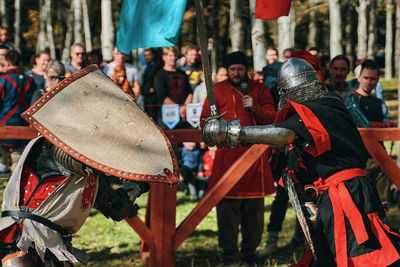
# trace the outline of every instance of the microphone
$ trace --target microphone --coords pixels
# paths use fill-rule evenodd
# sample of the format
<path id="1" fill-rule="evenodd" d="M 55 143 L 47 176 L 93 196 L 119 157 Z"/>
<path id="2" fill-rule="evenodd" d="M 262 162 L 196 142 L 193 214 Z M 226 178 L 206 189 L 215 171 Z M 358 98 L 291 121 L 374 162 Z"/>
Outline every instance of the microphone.
<path id="1" fill-rule="evenodd" d="M 243 95 L 247 95 L 248 93 L 247 91 L 248 83 L 244 81 L 242 83 L 241 81 L 241 85 L 240 83 L 242 89 Z M 251 112 L 251 109 L 248 107 L 245 108 L 246 112 Z"/>

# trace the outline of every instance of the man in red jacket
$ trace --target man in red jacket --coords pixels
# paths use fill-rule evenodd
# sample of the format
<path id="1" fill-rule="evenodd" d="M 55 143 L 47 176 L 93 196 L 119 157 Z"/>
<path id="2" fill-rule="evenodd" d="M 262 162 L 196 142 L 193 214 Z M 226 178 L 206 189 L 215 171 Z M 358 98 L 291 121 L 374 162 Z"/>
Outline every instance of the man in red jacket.
<path id="1" fill-rule="evenodd" d="M 268 160 L 269 151 L 248 170 L 248 171 L 217 206 L 217 214 L 219 245 L 223 250 L 223 258 L 224 264 L 231 264 L 240 260 L 240 256 L 244 262 L 255 262 L 255 251 L 260 242 L 263 229 L 264 207 L 264 196 L 275 192 L 271 170 Z M 227 55 L 225 64 L 228 71 L 228 79 L 213 85 L 218 109 L 220 113 L 226 112 L 223 118 L 227 120 L 239 118 L 242 125 L 248 126 L 269 124 L 274 121 L 275 113 L 275 106 L 270 92 L 267 86 L 254 80 L 248 79 L 247 72 L 248 63 L 245 53 L 238 51 Z M 213 187 L 232 164 L 250 147 L 240 144 L 232 149 L 226 145 L 221 149 L 217 150 L 208 189 Z M 201 117 L 206 118 L 211 116 L 207 99 L 204 104 Z M 241 256 L 239 253 L 237 244 L 239 224 L 241 227 L 242 237 L 241 250 Z"/>

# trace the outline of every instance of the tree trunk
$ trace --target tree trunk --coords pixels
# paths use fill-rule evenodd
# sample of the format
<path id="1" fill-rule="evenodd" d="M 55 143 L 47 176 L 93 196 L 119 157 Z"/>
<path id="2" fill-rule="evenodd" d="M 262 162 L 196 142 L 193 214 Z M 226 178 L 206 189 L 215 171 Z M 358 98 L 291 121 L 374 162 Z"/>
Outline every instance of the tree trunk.
<path id="1" fill-rule="evenodd" d="M 341 19 L 340 4 L 339 0 L 329 0 L 329 9 L 330 31 L 330 54 L 331 58 L 335 57 L 336 55 L 343 54 L 342 42 L 342 38 Z"/>
<path id="2" fill-rule="evenodd" d="M 8 17 L 6 7 L 6 0 L 0 0 L 0 11 L 1 21 L 1 25 L 5 27 L 8 27 Z"/>
<path id="3" fill-rule="evenodd" d="M 58 1 L 54 1 L 53 8 L 57 9 L 56 10 L 55 25 L 59 25 L 57 34 L 55 35 L 57 44 L 62 50 L 66 37 L 68 19 L 68 12 L 66 12 L 66 8 L 62 5 L 63 3 Z M 61 60 L 62 53 L 61 49 L 60 54 L 56 54 L 58 58 L 57 59 Z"/>
<path id="4" fill-rule="evenodd" d="M 395 41 L 395 73 L 399 73 L 400 69 L 400 65 L 399 67 L 400 61 L 400 0 L 396 0 L 396 14 Z"/>
<path id="5" fill-rule="evenodd" d="M 372 61 L 375 57 L 375 46 L 377 29 L 375 23 L 376 25 L 376 0 L 371 0 L 369 7 L 369 17 L 368 36 L 368 50 L 367 55 L 368 59 L 372 59 Z"/>
<path id="6" fill-rule="evenodd" d="M 397 67 L 398 81 L 398 106 L 397 123 L 397 127 L 400 127 L 400 65 L 399 67 L 400 61 L 400 11 L 400 0 L 396 0 L 396 32 L 395 36 L 396 44 L 396 55 L 395 60 L 397 60 L 396 67 Z M 397 165 L 400 166 L 400 142 L 397 142 Z"/>
<path id="7" fill-rule="evenodd" d="M 83 43 L 82 32 L 82 12 L 81 1 L 79 0 L 73 0 L 74 8 L 74 43 Z"/>
<path id="8" fill-rule="evenodd" d="M 211 52 L 211 58 L 212 68 L 215 72 L 217 71 L 218 61 L 219 48 L 218 35 L 219 31 L 218 14 L 218 0 L 213 0 L 212 3 L 212 17 L 211 15 L 212 21 L 211 26 L 212 31 L 213 43 L 213 49 Z"/>
<path id="9" fill-rule="evenodd" d="M 316 47 L 317 25 L 316 27 L 316 9 L 314 9 L 315 3 L 316 5 L 316 0 L 311 0 L 309 1 L 310 9 L 309 21 L 308 30 L 308 44 L 307 42 L 308 48 L 312 47 Z"/>
<path id="10" fill-rule="evenodd" d="M 293 15 L 292 10 L 289 13 L 289 16 L 283 16 L 277 19 L 278 31 L 278 51 L 281 59 L 282 59 L 283 51 L 284 50 L 288 48 L 294 48 L 293 37 L 291 36 L 292 34 L 292 20 L 291 16 Z M 291 10 L 294 7 L 292 6 L 291 6 Z"/>
<path id="11" fill-rule="evenodd" d="M 226 22 L 225 27 L 225 32 L 221 51 L 222 57 L 223 57 L 222 62 L 225 62 L 225 57 L 227 53 L 229 44 L 229 33 L 230 17 L 230 13 L 227 12 L 225 15 L 226 15 L 227 24 Z"/>
<path id="12" fill-rule="evenodd" d="M 368 0 L 359 0 L 358 14 L 358 18 L 357 39 L 357 59 L 363 59 L 367 58 L 367 39 L 368 35 L 366 34 L 367 32 L 367 6 Z"/>
<path id="13" fill-rule="evenodd" d="M 15 0 L 14 5 L 15 3 L 15 11 L 14 30 L 14 48 L 18 51 L 20 52 L 21 51 L 20 42 L 20 17 L 21 11 L 20 7 L 21 1 L 19 0 Z"/>
<path id="14" fill-rule="evenodd" d="M 51 8 L 51 0 L 45 0 L 44 5 L 47 16 L 46 24 L 47 34 L 50 51 L 50 55 L 52 59 L 55 59 L 56 57 L 55 45 L 53 31 L 52 23 Z"/>
<path id="15" fill-rule="evenodd" d="M 352 20 L 354 14 L 353 9 L 351 5 L 347 5 L 349 7 L 345 8 L 344 19 L 345 26 L 344 27 L 344 34 L 345 38 L 344 49 L 345 55 L 347 55 L 350 61 L 350 70 L 354 69 L 353 61 L 354 61 L 352 56 L 350 56 L 354 53 L 353 44 L 353 35 L 356 33 L 353 33 L 354 27 Z"/>
<path id="16" fill-rule="evenodd" d="M 91 34 L 90 25 L 89 14 L 86 0 L 81 0 L 82 9 L 83 13 L 83 19 L 85 38 L 85 43 L 86 49 L 88 52 L 92 51 L 92 47 Z"/>
<path id="17" fill-rule="evenodd" d="M 393 7 L 392 0 L 387 0 L 386 3 L 386 33 L 385 54 L 385 79 L 391 79 L 392 77 L 392 62 L 393 46 L 392 44 L 393 40 L 392 33 L 393 35 L 392 15 Z"/>
<path id="18" fill-rule="evenodd" d="M 113 59 L 112 55 L 114 36 L 114 30 L 112 22 L 112 1 L 110 0 L 101 0 L 101 23 L 102 21 L 101 29 L 102 29 L 101 33 L 101 37 L 102 49 L 103 59 L 106 61 L 110 61 Z"/>
<path id="19" fill-rule="evenodd" d="M 294 48 L 295 48 L 295 37 L 296 21 L 295 10 L 294 1 L 292 1 L 289 14 L 290 24 L 290 29 L 291 47 Z"/>
<path id="20" fill-rule="evenodd" d="M 255 0 L 249 0 L 250 11 L 251 31 L 251 36 L 253 56 L 253 69 L 256 71 L 261 71 L 266 64 L 265 53 L 265 48 L 264 27 L 263 20 L 257 19 L 254 18 L 255 8 Z"/>
<path id="21" fill-rule="evenodd" d="M 242 49 L 243 37 L 242 22 L 240 16 L 241 7 L 242 1 L 240 0 L 230 0 L 231 5 L 230 12 L 231 38 L 231 42 L 232 52 L 237 51 Z"/>
<path id="22" fill-rule="evenodd" d="M 36 53 L 40 51 L 46 50 L 44 49 L 46 48 L 45 41 L 46 43 L 45 36 L 45 30 L 46 16 L 47 16 L 43 0 L 39 0 L 39 28 L 38 39 L 36 49 Z"/>
<path id="23" fill-rule="evenodd" d="M 69 59 L 69 53 L 72 42 L 73 33 L 74 13 L 74 6 L 72 1 L 71 3 L 68 15 L 67 29 L 65 38 L 64 43 L 64 48 L 63 48 L 61 61 L 63 62 L 67 62 Z"/>

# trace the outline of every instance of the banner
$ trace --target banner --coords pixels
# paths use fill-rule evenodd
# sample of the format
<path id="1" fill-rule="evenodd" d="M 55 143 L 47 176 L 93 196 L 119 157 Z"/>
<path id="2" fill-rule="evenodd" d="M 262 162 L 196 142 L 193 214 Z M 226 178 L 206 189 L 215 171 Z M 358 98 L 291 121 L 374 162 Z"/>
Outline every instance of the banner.
<path id="1" fill-rule="evenodd" d="M 200 117 L 202 110 L 203 105 L 200 103 L 196 103 L 198 104 L 187 104 L 186 107 L 186 118 L 189 124 L 191 124 L 194 128 L 198 128 L 200 125 Z"/>
<path id="2" fill-rule="evenodd" d="M 255 13 L 255 18 L 258 19 L 276 19 L 282 16 L 288 16 L 290 9 L 292 0 L 256 0 Z"/>
<path id="3" fill-rule="evenodd" d="M 162 105 L 161 109 L 162 113 L 162 121 L 169 129 L 173 129 L 180 121 L 180 117 L 179 106 L 178 104 L 172 104 L 170 105 Z"/>
<path id="4" fill-rule="evenodd" d="M 116 37 L 116 45 L 119 51 L 123 53 L 127 53 L 138 48 L 153 47 L 163 47 L 174 46 L 177 40 L 186 6 L 186 0 L 175 0 L 171 1 L 163 0 L 123 0 Z"/>

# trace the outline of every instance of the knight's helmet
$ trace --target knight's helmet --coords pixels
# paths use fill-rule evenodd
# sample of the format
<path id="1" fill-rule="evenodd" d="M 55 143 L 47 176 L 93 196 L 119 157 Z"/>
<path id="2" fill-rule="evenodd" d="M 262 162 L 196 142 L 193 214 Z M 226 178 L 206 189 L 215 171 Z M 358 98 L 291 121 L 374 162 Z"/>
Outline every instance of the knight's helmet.
<path id="1" fill-rule="evenodd" d="M 279 110 L 287 106 L 286 99 L 299 103 L 319 98 L 327 93 L 324 85 L 320 80 L 318 75 L 314 68 L 305 60 L 298 58 L 289 58 L 281 67 L 278 76 L 278 90 L 280 99 L 278 105 Z"/>

